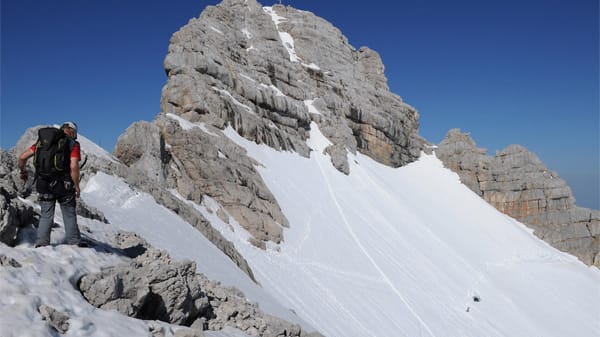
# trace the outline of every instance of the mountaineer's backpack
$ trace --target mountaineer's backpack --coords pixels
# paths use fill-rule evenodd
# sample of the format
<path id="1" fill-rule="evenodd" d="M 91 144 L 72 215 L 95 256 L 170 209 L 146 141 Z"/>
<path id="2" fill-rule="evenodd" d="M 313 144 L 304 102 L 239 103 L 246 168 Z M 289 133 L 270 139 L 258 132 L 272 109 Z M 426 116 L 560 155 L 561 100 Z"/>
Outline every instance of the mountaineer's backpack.
<path id="1" fill-rule="evenodd" d="M 52 127 L 44 127 L 38 130 L 38 139 L 36 143 L 34 157 L 34 165 L 36 169 L 36 174 L 43 177 L 56 177 L 68 174 L 70 170 L 70 154 L 71 150 L 70 141 L 62 130 Z"/>

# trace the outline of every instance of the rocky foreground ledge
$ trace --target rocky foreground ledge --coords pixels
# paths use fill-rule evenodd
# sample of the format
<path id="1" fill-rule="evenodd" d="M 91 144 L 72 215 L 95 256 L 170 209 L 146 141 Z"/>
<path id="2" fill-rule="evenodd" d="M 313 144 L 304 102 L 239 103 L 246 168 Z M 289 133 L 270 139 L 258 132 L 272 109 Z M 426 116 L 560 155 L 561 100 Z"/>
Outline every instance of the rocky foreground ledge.
<path id="1" fill-rule="evenodd" d="M 247 301 L 243 293 L 236 289 L 221 286 L 219 282 L 211 281 L 202 274 L 196 273 L 196 263 L 191 261 L 175 261 L 166 252 L 155 249 L 140 237 L 133 233 L 119 232 L 113 243 L 117 248 L 130 253 L 133 257 L 130 262 L 106 268 L 99 272 L 83 276 L 79 283 L 79 288 L 85 298 L 96 307 L 108 310 L 115 310 L 127 316 L 151 321 L 156 320 L 189 327 L 199 335 L 204 330 L 219 331 L 226 327 L 236 328 L 250 336 L 273 337 L 317 337 L 322 335 L 315 333 L 305 333 L 300 326 L 262 312 L 256 304 Z"/>

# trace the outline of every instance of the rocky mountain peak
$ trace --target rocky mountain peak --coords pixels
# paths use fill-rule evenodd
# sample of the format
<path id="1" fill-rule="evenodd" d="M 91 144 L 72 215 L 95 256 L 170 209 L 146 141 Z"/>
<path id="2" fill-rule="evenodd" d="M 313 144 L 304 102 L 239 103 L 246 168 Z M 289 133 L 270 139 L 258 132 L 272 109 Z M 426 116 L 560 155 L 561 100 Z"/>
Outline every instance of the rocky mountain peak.
<path id="1" fill-rule="evenodd" d="M 310 122 L 315 121 L 333 144 L 329 150 L 338 169 L 348 174 L 348 167 L 343 158 L 346 150 L 352 152 L 359 150 L 386 164 L 399 166 L 415 160 L 419 155 L 421 142 L 418 136 L 418 114 L 415 109 L 403 103 L 402 99 L 389 91 L 382 61 L 377 53 L 365 47 L 356 50 L 336 27 L 311 13 L 284 6 L 262 7 L 257 2 L 229 1 L 216 6 L 209 6 L 198 19 L 193 19 L 173 35 L 165 63 L 168 81 L 162 93 L 161 108 L 163 112 L 172 113 L 192 121 L 202 121 L 220 128 L 229 124 L 245 138 L 280 149 L 294 151 L 306 156 L 310 152 L 305 143 Z"/>
<path id="2" fill-rule="evenodd" d="M 309 12 L 279 5 L 264 7 L 256 1 L 227 0 L 215 6 L 210 6 L 172 36 L 165 62 L 165 68 L 168 79 L 162 91 L 161 112 L 152 123 L 135 123 L 119 140 L 114 154 L 130 166 L 138 167 L 152 181 L 177 190 L 185 198 L 200 203 L 204 194 L 218 200 L 228 214 L 256 237 L 255 244 L 261 246 L 267 241 L 279 242 L 283 239 L 282 228 L 289 224 L 276 201 L 256 171 L 254 161 L 245 155 L 243 150 L 220 132 L 230 126 L 244 138 L 283 151 L 293 151 L 307 158 L 312 150 L 306 143 L 313 122 L 332 144 L 324 150 L 330 156 L 332 164 L 342 173 L 349 174 L 347 154 L 359 151 L 387 165 L 400 166 L 418 159 L 424 141 L 418 135 L 418 112 L 389 91 L 381 57 L 374 51 L 365 47 L 356 50 L 340 31 L 327 21 Z M 145 142 L 139 135 L 149 136 Z"/>

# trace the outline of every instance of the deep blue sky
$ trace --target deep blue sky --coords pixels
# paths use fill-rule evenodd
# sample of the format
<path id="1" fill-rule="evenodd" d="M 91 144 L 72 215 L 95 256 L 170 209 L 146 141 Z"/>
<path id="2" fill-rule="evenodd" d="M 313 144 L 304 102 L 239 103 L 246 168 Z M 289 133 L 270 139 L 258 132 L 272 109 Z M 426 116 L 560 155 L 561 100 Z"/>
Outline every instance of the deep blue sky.
<path id="1" fill-rule="evenodd" d="M 492 153 L 514 143 L 521 144 L 533 151 L 552 169 L 569 182 L 580 206 L 600 208 L 599 187 L 599 0 L 495 0 L 483 1 L 411 0 L 407 1 L 283 0 L 283 4 L 310 11 L 330 21 L 346 35 L 353 47 L 368 46 L 381 54 L 391 90 L 421 111 L 421 136 L 436 144 L 440 141 L 449 129 L 457 127 L 471 133 L 477 144 Z M 197 17 L 206 5 L 214 5 L 218 0 L 161 0 L 130 1 L 122 0 L 2 0 L 1 5 L 1 148 L 12 148 L 24 130 L 34 125 L 76 120 L 82 133 L 109 151 L 113 149 L 119 135 L 135 120 L 152 120 L 158 112 L 161 90 L 166 81 L 163 64 L 171 35 L 193 17 Z"/>

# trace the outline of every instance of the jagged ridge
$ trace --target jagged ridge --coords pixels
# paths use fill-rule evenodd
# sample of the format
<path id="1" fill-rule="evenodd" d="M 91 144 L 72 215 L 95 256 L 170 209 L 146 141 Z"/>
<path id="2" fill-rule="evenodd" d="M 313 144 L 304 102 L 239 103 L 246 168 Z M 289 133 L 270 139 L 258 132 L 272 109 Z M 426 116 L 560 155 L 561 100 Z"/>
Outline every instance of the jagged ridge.
<path id="1" fill-rule="evenodd" d="M 488 156 L 486 149 L 478 148 L 472 138 L 458 129 L 450 130 L 435 152 L 447 167 L 458 173 L 462 182 L 500 211 L 520 221 L 534 229 L 536 235 L 559 249 L 570 253 L 578 257 L 586 264 L 600 266 L 600 211 L 577 207 L 572 192 L 564 180 L 555 172 L 550 171 L 535 154 L 518 145 L 512 145 L 493 156 Z"/>

